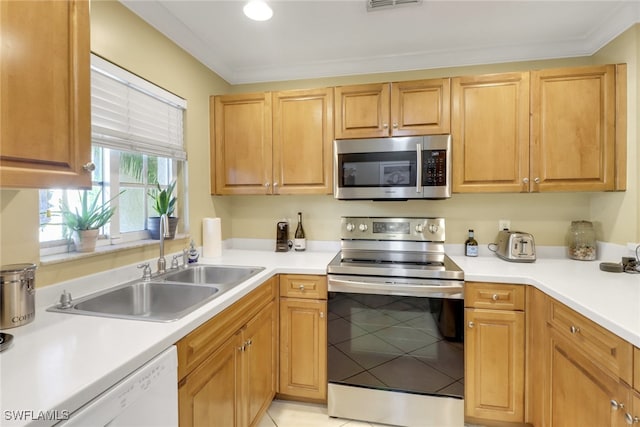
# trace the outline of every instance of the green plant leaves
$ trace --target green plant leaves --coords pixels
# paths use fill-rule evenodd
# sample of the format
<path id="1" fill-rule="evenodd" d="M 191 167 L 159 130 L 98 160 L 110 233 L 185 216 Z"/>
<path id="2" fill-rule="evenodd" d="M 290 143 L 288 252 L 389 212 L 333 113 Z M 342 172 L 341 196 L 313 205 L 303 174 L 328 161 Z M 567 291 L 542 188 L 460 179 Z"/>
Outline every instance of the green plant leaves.
<path id="1" fill-rule="evenodd" d="M 168 185 L 166 189 L 162 189 L 158 183 L 156 183 L 157 188 L 149 191 L 147 195 L 153 199 L 152 207 L 160 217 L 165 214 L 168 216 L 172 216 L 174 212 L 177 199 L 173 194 L 177 181 L 175 181 Z"/>
<path id="2" fill-rule="evenodd" d="M 111 207 L 109 203 L 125 191 L 124 190 L 106 202 L 98 206 L 98 202 L 100 199 L 101 190 L 90 203 L 89 198 L 88 191 L 79 191 L 80 203 L 80 210 L 76 207 L 73 211 L 65 200 L 61 200 L 60 205 L 60 209 L 63 223 L 69 230 L 81 230 L 98 229 L 107 224 L 115 212 L 116 207 Z"/>

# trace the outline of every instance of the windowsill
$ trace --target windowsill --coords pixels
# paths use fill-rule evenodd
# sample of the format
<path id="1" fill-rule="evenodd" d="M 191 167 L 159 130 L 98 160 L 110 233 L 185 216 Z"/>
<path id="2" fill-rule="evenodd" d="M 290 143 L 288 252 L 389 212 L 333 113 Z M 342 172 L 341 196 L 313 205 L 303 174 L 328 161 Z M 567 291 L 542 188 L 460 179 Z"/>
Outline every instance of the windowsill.
<path id="1" fill-rule="evenodd" d="M 159 245 L 159 240 L 144 239 L 130 242 L 108 245 L 99 246 L 92 252 L 68 252 L 51 255 L 43 256 L 40 257 L 40 265 L 45 266 L 94 257 L 126 250 L 141 248 L 149 246 L 155 246 Z M 176 241 L 183 240 L 187 241 L 191 238 L 189 234 L 176 234 L 175 238 L 171 241 Z"/>

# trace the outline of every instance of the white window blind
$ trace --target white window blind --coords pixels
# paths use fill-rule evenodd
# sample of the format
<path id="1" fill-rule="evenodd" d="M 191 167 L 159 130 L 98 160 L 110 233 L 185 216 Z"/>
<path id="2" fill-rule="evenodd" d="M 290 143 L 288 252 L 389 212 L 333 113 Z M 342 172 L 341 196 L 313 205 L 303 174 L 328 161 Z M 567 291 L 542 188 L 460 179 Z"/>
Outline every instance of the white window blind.
<path id="1" fill-rule="evenodd" d="M 183 118 L 186 105 L 185 100 L 93 54 L 91 60 L 91 76 L 92 142 L 103 147 L 124 151 L 136 152 L 155 156 L 186 160 L 186 154 L 183 141 Z"/>

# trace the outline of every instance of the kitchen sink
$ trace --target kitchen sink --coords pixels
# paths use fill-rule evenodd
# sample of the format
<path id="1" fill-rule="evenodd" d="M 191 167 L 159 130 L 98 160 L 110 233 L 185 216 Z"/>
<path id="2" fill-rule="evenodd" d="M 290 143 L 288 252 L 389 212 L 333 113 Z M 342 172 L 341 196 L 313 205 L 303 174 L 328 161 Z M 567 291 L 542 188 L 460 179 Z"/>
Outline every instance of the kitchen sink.
<path id="1" fill-rule="evenodd" d="M 195 284 L 234 285 L 242 282 L 257 274 L 265 269 L 264 267 L 223 266 L 203 265 L 198 265 L 174 272 L 169 272 L 163 276 L 163 280 L 170 282 L 177 282 Z"/>
<path id="2" fill-rule="evenodd" d="M 177 320 L 220 295 L 224 291 L 215 286 L 201 285 L 194 285 L 179 283 L 169 283 L 158 281 L 136 281 L 95 293 L 73 301 L 69 308 L 63 308 L 59 305 L 49 308 L 48 311 L 118 318 L 164 322 Z"/>

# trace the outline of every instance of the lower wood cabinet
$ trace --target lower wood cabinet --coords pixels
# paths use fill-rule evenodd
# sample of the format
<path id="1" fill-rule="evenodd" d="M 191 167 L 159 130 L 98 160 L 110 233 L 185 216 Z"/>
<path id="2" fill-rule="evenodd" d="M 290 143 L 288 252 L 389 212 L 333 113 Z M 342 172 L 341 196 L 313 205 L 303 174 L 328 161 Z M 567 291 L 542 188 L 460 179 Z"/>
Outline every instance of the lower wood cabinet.
<path id="1" fill-rule="evenodd" d="M 525 286 L 488 283 L 466 282 L 465 290 L 465 419 L 471 422 L 498 421 L 520 423 L 524 421 L 525 335 L 525 321 L 524 304 Z"/>
<path id="2" fill-rule="evenodd" d="M 327 289 L 326 276 L 288 275 L 280 275 L 280 363 L 279 396 L 286 399 L 303 400 L 325 402 L 327 395 L 327 321 L 326 317 L 327 309 Z"/>
<path id="3" fill-rule="evenodd" d="M 277 361 L 277 304 L 275 297 L 277 290 L 277 278 L 273 278 L 178 342 L 179 374 L 179 418 L 181 427 L 200 426 L 240 427 L 256 425 L 275 396 Z"/>
<path id="4" fill-rule="evenodd" d="M 560 427 L 569 426 L 594 426 L 605 427 L 618 425 L 617 421 L 623 417 L 622 411 L 617 410 L 613 402 L 623 403 L 625 399 L 625 390 L 616 378 L 607 373 L 594 363 L 566 338 L 554 330 L 550 330 L 549 351 L 550 368 L 548 372 L 549 389 L 547 397 L 548 411 L 548 425 Z"/>
<path id="5" fill-rule="evenodd" d="M 528 394 L 527 421 L 535 426 L 554 427 L 577 426 L 620 427 L 627 424 L 627 420 L 633 421 L 640 411 L 637 402 L 637 393 L 630 388 L 633 381 L 633 346 L 629 343 L 554 299 L 536 290 L 530 294 L 536 306 L 532 313 L 533 318 L 528 326 L 533 338 L 529 341 Z"/>

